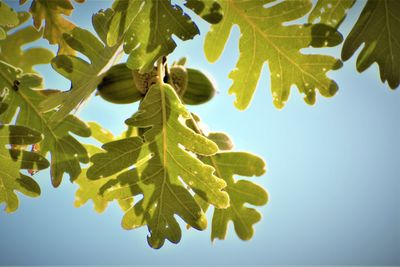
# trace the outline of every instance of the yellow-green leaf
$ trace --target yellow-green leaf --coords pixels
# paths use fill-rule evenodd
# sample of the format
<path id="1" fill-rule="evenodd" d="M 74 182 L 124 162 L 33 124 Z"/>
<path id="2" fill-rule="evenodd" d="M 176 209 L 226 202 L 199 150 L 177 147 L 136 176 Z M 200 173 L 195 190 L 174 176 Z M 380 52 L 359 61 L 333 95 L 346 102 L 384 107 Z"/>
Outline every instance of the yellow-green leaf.
<path id="1" fill-rule="evenodd" d="M 41 86 L 42 79 L 37 75 L 33 74 L 25 74 L 20 70 L 4 62 L 0 61 L 0 95 L 3 96 L 3 102 L 9 106 L 3 114 L 0 114 L 0 123 L 5 124 L 15 120 L 17 124 L 31 128 L 43 134 L 44 137 L 40 144 L 39 152 L 45 156 L 49 151 L 51 155 L 51 166 L 50 173 L 53 186 L 57 187 L 61 182 L 64 173 L 68 173 L 72 181 L 79 175 L 81 170 L 80 163 L 87 163 L 89 160 L 86 149 L 82 145 L 71 133 L 83 137 L 90 137 L 90 130 L 86 124 L 73 115 L 69 115 L 63 120 L 55 124 L 48 120 L 55 111 L 44 114 L 39 111 L 38 106 L 40 102 L 44 99 L 49 92 L 46 91 L 34 90 Z"/>
<path id="2" fill-rule="evenodd" d="M 210 132 L 212 133 L 208 134 L 207 138 L 211 140 L 217 144 L 219 149 L 220 150 L 224 151 L 225 150 L 230 150 L 233 148 L 233 144 L 231 140 L 227 134 L 219 132 Z"/>
<path id="3" fill-rule="evenodd" d="M 229 36 L 232 27 L 238 24 L 241 34 L 239 45 L 240 55 L 235 69 L 228 76 L 234 81 L 228 92 L 236 95 L 235 106 L 240 109 L 244 109 L 249 105 L 257 85 L 264 63 L 268 63 L 271 79 L 271 89 L 273 97 L 273 102 L 276 107 L 282 108 L 288 99 L 291 86 L 295 85 L 304 96 L 304 100 L 309 104 L 314 104 L 317 90 L 325 97 L 333 96 L 337 90 L 337 84 L 326 76 L 327 72 L 341 67 L 341 62 L 332 56 L 316 54 L 306 54 L 299 51 L 303 48 L 333 46 L 338 44 L 342 41 L 342 37 L 334 28 L 321 24 L 314 25 L 306 24 L 297 24 L 283 25 L 289 22 L 303 17 L 311 10 L 312 6 L 311 2 L 307 0 L 295 0 L 277 1 L 271 4 L 269 0 L 252 0 L 248 1 L 234 0 L 222 0 L 218 2 L 222 7 L 224 15 L 222 21 L 218 24 L 212 25 L 210 30 L 207 34 L 204 47 L 206 56 L 209 61 L 214 62 L 220 57 Z"/>
<path id="4" fill-rule="evenodd" d="M 4 28 L 4 30 L 7 35 L 2 41 L 0 37 L 0 60 L 17 67 L 21 68 L 24 72 L 35 73 L 33 66 L 40 64 L 48 64 L 54 55 L 51 51 L 41 47 L 31 47 L 23 49 L 24 46 L 41 38 L 43 34 L 43 31 L 38 31 L 32 26 L 28 26 L 24 28 L 17 27 L 26 22 L 30 16 L 28 12 L 16 12 L 17 19 L 17 23 L 13 24 L 7 24 Z"/>
<path id="5" fill-rule="evenodd" d="M 23 46 L 39 39 L 42 37 L 42 32 L 36 30 L 32 25 L 27 27 L 23 28 L 16 31 L 11 34 L 9 34 L 5 40 L 0 40 L 0 47 L 2 51 L 0 54 L 0 60 L 8 63 L 14 66 L 21 68 L 24 72 L 31 73 L 35 73 L 33 66 L 40 64 L 48 64 L 53 57 L 53 53 L 49 50 L 41 47 L 33 47 L 25 49 L 22 49 Z"/>
<path id="6" fill-rule="evenodd" d="M 221 7 L 216 0 L 187 0 L 185 4 L 186 7 L 190 9 L 206 21 L 212 24 L 216 24 L 220 22 L 223 16 L 222 8 Z"/>
<path id="7" fill-rule="evenodd" d="M 207 137 L 215 142 L 218 146 L 220 151 L 214 155 L 205 157 L 200 155 L 200 159 L 205 163 L 215 168 L 216 172 L 215 175 L 226 181 L 227 187 L 223 189 L 228 193 L 230 201 L 229 207 L 224 209 L 215 208 L 212 221 L 211 239 L 225 239 L 227 233 L 229 221 L 232 221 L 237 235 L 243 240 L 248 240 L 252 238 L 254 232 L 253 225 L 261 219 L 261 214 L 255 209 L 247 206 L 246 203 L 256 206 L 261 206 L 266 204 L 268 199 L 268 194 L 262 187 L 246 180 L 235 180 L 233 175 L 238 175 L 250 177 L 253 176 L 260 176 L 265 173 L 266 165 L 262 158 L 246 152 L 241 152 L 225 151 L 232 149 L 233 145 L 228 135 L 221 133 L 217 133 L 211 132 Z M 202 132 L 198 124 L 200 120 L 195 114 L 191 120 L 187 121 L 188 126 L 199 132 Z M 205 213 L 209 209 L 209 204 L 196 195 L 195 197 L 196 201 Z"/>
<path id="8" fill-rule="evenodd" d="M 249 181 L 245 180 L 235 181 L 233 175 L 249 176 L 262 176 L 265 172 L 265 162 L 260 158 L 247 152 L 221 152 L 211 156 L 202 158 L 203 162 L 211 166 L 215 167 L 217 176 L 225 180 L 228 186 L 224 189 L 229 195 L 230 203 L 229 208 L 223 209 L 215 208 L 212 221 L 211 239 L 225 239 L 228 227 L 229 221 L 233 221 L 234 227 L 237 235 L 243 240 L 247 240 L 251 239 L 254 233 L 253 225 L 261 219 L 261 215 L 256 209 L 245 206 L 246 203 L 256 206 L 261 206 L 266 204 L 268 199 L 268 194 L 263 188 Z"/>
<path id="9" fill-rule="evenodd" d="M 110 182 L 112 182 L 116 179 L 117 175 L 113 175 L 103 179 L 96 180 L 88 179 L 87 176 L 87 169 L 83 169 L 81 173 L 78 177 L 74 182 L 78 184 L 79 187 L 75 195 L 75 201 L 74 203 L 75 207 L 80 207 L 87 203 L 90 199 L 93 202 L 95 211 L 99 213 L 104 212 L 107 207 L 110 200 L 105 198 L 103 194 L 106 188 L 110 187 Z M 132 205 L 133 197 L 129 197 L 124 199 L 118 199 L 118 203 L 123 211 L 128 210 Z M 96 147 L 89 145 L 84 145 L 89 152 L 90 156 L 96 153 L 100 153 L 104 151 Z"/>
<path id="10" fill-rule="evenodd" d="M 1 40 L 5 39 L 6 35 L 6 30 L 2 27 L 11 27 L 17 25 L 19 22 L 18 16 L 16 12 L 1 0 L 0 1 L 0 40 Z"/>
<path id="11" fill-rule="evenodd" d="M 91 159 L 94 164 L 88 171 L 88 177 L 93 179 L 107 176 L 134 165 L 133 169 L 127 171 L 118 176 L 116 185 L 106 190 L 105 197 L 109 199 L 122 199 L 137 195 L 143 195 L 142 199 L 136 202 L 126 213 L 122 222 L 123 228 L 130 229 L 146 225 L 151 233 L 147 240 L 152 248 L 160 248 L 167 238 L 170 242 L 177 243 L 181 238 L 181 231 L 179 225 L 174 216 L 177 215 L 194 228 L 203 230 L 207 224 L 205 216 L 200 207 L 196 202 L 188 188 L 200 196 L 209 203 L 219 208 L 227 208 L 229 201 L 228 195 L 221 190 L 227 185 L 223 180 L 215 177 L 213 168 L 201 162 L 194 154 L 209 156 L 217 152 L 217 146 L 210 140 L 194 132 L 182 123 L 180 117 L 189 118 L 190 114 L 181 103 L 174 89 L 168 84 L 152 86 L 141 103 L 138 112 L 132 117 L 126 121 L 126 124 L 144 129 L 144 140 L 140 137 L 127 138 L 109 143 L 102 146 L 106 153 L 96 154 Z"/>
<path id="12" fill-rule="evenodd" d="M 311 23 L 316 23 L 316 22 L 328 25 L 335 28 L 338 28 L 345 18 L 348 11 L 353 5 L 355 2 L 355 0 L 318 0 L 318 1 L 308 17 L 308 22 Z"/>
<path id="13" fill-rule="evenodd" d="M 104 128 L 100 125 L 97 123 L 93 122 L 89 122 L 88 124 L 91 130 L 91 136 L 96 140 L 102 143 L 105 143 L 110 142 L 114 140 L 114 135 L 108 130 Z"/>
<path id="14" fill-rule="evenodd" d="M 17 25 L 19 22 L 17 14 L 14 10 L 1 0 L 0 3 L 0 26 L 4 26 L 8 25 L 10 26 Z"/>
<path id="15" fill-rule="evenodd" d="M 30 9 L 30 11 L 33 17 L 34 25 L 37 29 L 41 28 L 43 19 L 45 21 L 44 28 L 44 37 L 48 40 L 50 44 L 58 44 L 59 46 L 58 54 L 73 54 L 76 52 L 70 48 L 63 38 L 63 34 L 68 32 L 75 28 L 75 25 L 63 16 L 70 16 L 74 8 L 70 0 L 59 0 L 55 1 L 41 0 L 33 0 Z M 19 0 L 21 4 L 27 0 Z M 82 0 L 76 0 L 76 2 L 82 3 Z"/>
<path id="16" fill-rule="evenodd" d="M 85 61 L 79 57 L 68 55 L 59 55 L 52 60 L 52 67 L 62 75 L 71 81 L 72 90 L 60 92 L 47 97 L 40 105 L 40 110 L 45 112 L 57 108 L 57 112 L 52 114 L 51 121 L 55 122 L 60 121 L 72 111 L 81 105 L 84 101 L 88 99 L 101 81 L 108 68 L 112 66 L 119 57 L 122 51 L 120 44 L 113 47 L 107 46 L 95 36 L 87 30 L 77 27 L 68 34 L 64 34 L 64 38 L 70 47 L 83 54 L 89 58 L 90 62 Z M 101 22 L 106 23 L 109 18 L 105 15 L 109 13 L 105 11 L 95 15 L 97 23 Z"/>
<path id="17" fill-rule="evenodd" d="M 111 22 L 107 38 L 108 45 L 112 46 L 122 39 L 124 40 L 124 50 L 129 56 L 127 62 L 127 66 L 132 69 L 138 69 L 144 72 L 151 70 L 156 60 L 162 56 L 170 54 L 175 48 L 176 44 L 172 37 L 174 35 L 178 38 L 184 41 L 191 39 L 199 33 L 198 28 L 190 18 L 179 6 L 171 4 L 170 0 L 156 1 L 148 0 L 140 1 L 118 0 L 114 2 L 113 7 L 115 14 Z"/>
<path id="18" fill-rule="evenodd" d="M 80 207 L 87 203 L 90 200 L 94 203 L 94 208 L 98 213 L 102 213 L 107 207 L 110 200 L 105 199 L 103 195 L 104 190 L 108 187 L 111 181 L 117 177 L 117 175 L 113 175 L 103 179 L 96 180 L 92 180 L 87 178 L 87 169 L 83 169 L 81 173 L 78 177 L 74 182 L 77 183 L 79 187 L 75 195 L 75 207 Z M 92 137 L 98 141 L 103 143 L 110 142 L 114 140 L 114 136 L 108 131 L 96 123 L 92 122 L 88 122 L 89 125 L 92 132 Z M 131 207 L 133 198 L 127 198 L 118 200 L 120 207 L 124 211 Z M 90 157 L 96 153 L 100 153 L 104 151 L 103 150 L 92 145 L 85 145 Z"/>
<path id="19" fill-rule="evenodd" d="M 6 33 L 4 29 L 0 27 L 0 41 L 6 38 Z"/>
<path id="20" fill-rule="evenodd" d="M 7 150 L 6 145 L 28 145 L 40 142 L 42 138 L 39 132 L 23 126 L 7 125 L 0 125 L 0 203 L 5 203 L 6 207 L 6 212 L 14 212 L 18 207 L 18 198 L 15 191 L 18 191 L 29 197 L 38 197 L 40 194 L 40 186 L 30 177 L 21 173 L 20 170 L 26 169 L 39 170 L 45 169 L 49 166 L 49 162 L 44 157 L 37 153 L 22 150 L 8 149 Z"/>

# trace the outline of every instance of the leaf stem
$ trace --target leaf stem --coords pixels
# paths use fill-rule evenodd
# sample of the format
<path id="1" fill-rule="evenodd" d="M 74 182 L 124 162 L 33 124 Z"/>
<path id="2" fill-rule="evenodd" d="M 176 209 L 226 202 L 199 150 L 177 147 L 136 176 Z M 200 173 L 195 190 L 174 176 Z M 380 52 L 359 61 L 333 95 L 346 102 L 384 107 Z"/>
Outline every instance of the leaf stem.
<path id="1" fill-rule="evenodd" d="M 158 84 L 160 85 L 164 84 L 164 83 L 163 79 L 165 70 L 164 71 L 163 57 L 160 57 L 157 62 L 157 68 Z"/>
<path id="2" fill-rule="evenodd" d="M 193 122 L 193 126 L 195 127 L 195 132 L 201 135 L 206 137 L 206 136 L 199 126 L 197 122 L 193 116 L 194 115 L 190 112 L 189 111 L 191 121 Z"/>

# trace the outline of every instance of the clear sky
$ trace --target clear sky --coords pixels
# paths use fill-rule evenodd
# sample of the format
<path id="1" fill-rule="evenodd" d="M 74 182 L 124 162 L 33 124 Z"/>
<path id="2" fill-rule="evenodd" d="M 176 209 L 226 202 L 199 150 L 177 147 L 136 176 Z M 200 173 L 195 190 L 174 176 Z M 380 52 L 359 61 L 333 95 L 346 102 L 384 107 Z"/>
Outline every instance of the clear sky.
<path id="1" fill-rule="evenodd" d="M 251 151 L 263 157 L 269 166 L 266 175 L 253 179 L 269 190 L 270 203 L 262 208 L 263 220 L 257 224 L 254 239 L 244 242 L 238 239 L 231 225 L 227 240 L 211 243 L 209 229 L 204 232 L 183 229 L 183 238 L 177 246 L 167 242 L 160 251 L 149 248 L 146 241 L 147 228 L 125 231 L 119 226 L 123 213 L 114 203 L 101 215 L 94 212 L 92 202 L 79 209 L 73 207 L 76 185 L 70 183 L 66 177 L 58 190 L 51 187 L 48 170 L 34 176 L 42 188 L 42 196 L 36 200 L 20 196 L 20 208 L 13 215 L 0 211 L 0 264 L 64 264 L 189 265 L 214 265 L 351 264 L 400 264 L 400 129 L 399 125 L 400 105 L 400 90 L 392 91 L 380 81 L 376 64 L 362 74 L 356 72 L 354 58 L 344 64 L 341 70 L 329 73 L 341 87 L 335 97 L 328 99 L 318 96 L 316 106 L 306 106 L 297 90 L 293 88 L 287 105 L 282 111 L 273 108 L 267 64 L 265 66 L 252 104 L 246 111 L 240 112 L 233 107 L 234 98 L 226 93 L 231 83 L 227 77 L 237 61 L 239 29 L 234 28 L 224 53 L 216 64 L 206 62 L 202 48 L 208 24 L 198 23 L 202 35 L 187 43 L 178 42 L 178 47 L 171 57 L 170 61 L 184 56 L 188 56 L 188 66 L 202 69 L 212 75 L 218 86 L 219 93 L 209 104 L 190 109 L 198 113 L 211 130 L 228 132 L 233 139 L 237 150 Z M 125 128 L 123 121 L 135 111 L 136 105 L 120 106 L 109 104 L 95 97 L 78 113 L 85 121 L 98 121 L 117 135 Z M 90 26 L 91 14 L 101 8 L 106 8 L 110 1 L 89 1 L 79 6 L 72 16 L 73 21 L 86 28 Z M 47 88 L 69 89 L 69 83 L 49 68 L 38 67 L 48 79 L 46 83 Z M 360 13 L 364 2 L 359 0 L 340 29 L 346 35 Z M 336 56 L 340 55 L 340 47 L 326 50 Z M 16 7 L 18 1 L 6 1 Z"/>

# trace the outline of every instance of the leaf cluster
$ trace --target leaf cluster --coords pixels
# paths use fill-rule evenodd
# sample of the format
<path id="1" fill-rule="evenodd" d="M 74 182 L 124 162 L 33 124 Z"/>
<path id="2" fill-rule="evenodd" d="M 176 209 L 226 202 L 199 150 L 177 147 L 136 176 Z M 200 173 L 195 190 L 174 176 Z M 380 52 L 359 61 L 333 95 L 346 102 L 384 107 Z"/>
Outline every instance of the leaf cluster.
<path id="1" fill-rule="evenodd" d="M 143 132 L 142 136 L 131 137 L 103 144 L 105 152 L 96 154 L 92 157 L 93 165 L 89 168 L 87 175 L 89 179 L 102 179 L 120 172 L 103 194 L 105 199 L 111 200 L 116 199 L 122 200 L 139 195 L 143 197 L 127 210 L 122 221 L 122 226 L 127 229 L 131 229 L 147 225 L 150 235 L 147 239 L 151 247 L 160 248 L 166 239 L 176 244 L 181 238 L 181 231 L 175 215 L 179 216 L 190 226 L 199 230 L 205 230 L 207 223 L 201 201 L 212 205 L 217 209 L 214 216 L 220 216 L 219 212 L 229 207 L 228 214 L 237 208 L 239 215 L 232 217 L 227 216 L 219 225 L 213 224 L 213 232 L 225 232 L 230 218 L 236 223 L 239 236 L 244 239 L 249 239 L 252 235 L 252 225 L 259 220 L 259 214 L 253 210 L 253 217 L 243 225 L 239 222 L 249 209 L 242 206 L 244 202 L 261 205 L 266 203 L 266 194 L 263 189 L 248 182 L 249 187 L 243 189 L 244 197 L 240 192 L 235 194 L 235 190 L 244 182 L 234 183 L 232 175 L 237 174 L 249 176 L 264 174 L 265 164 L 259 157 L 244 153 L 222 153 L 213 139 L 221 143 L 222 148 L 227 147 L 227 137 L 217 138 L 219 134 L 212 134 L 209 139 L 199 129 L 193 116 L 182 104 L 174 88 L 167 84 L 161 83 L 152 86 L 141 103 L 138 111 L 126 121 L 127 125 L 137 128 L 139 132 Z M 255 196 L 256 202 L 247 199 L 247 195 L 262 192 Z M 185 121 L 191 122 L 192 127 L 186 125 Z M 222 240 L 225 236 L 220 234 Z"/>
<path id="2" fill-rule="evenodd" d="M 111 201 L 117 200 L 124 213 L 122 225 L 126 230 L 144 226 L 149 229 L 148 242 L 152 248 L 160 248 L 167 241 L 178 244 L 182 235 L 179 218 L 191 228 L 203 231 L 208 225 L 206 213 L 212 205 L 211 239 L 225 239 L 229 222 L 232 221 L 238 237 L 246 241 L 253 236 L 253 227 L 261 218 L 261 214 L 253 206 L 264 206 L 268 200 L 268 194 L 263 188 L 243 177 L 262 176 L 265 172 L 265 162 L 253 153 L 233 151 L 231 139 L 224 133 L 207 133 L 201 126 L 200 119 L 186 108 L 186 104 L 202 104 L 213 97 L 213 84 L 198 70 L 184 67 L 184 59 L 168 68 L 166 57 L 176 49 L 177 40 L 188 41 L 200 34 L 194 14 L 211 24 L 204 41 L 205 56 L 211 62 L 217 61 L 223 52 L 233 26 L 239 26 L 239 54 L 235 68 L 229 75 L 232 82 L 229 92 L 236 95 L 235 106 L 240 110 L 248 107 L 256 89 L 264 64 L 268 64 L 273 102 L 277 108 L 283 108 L 289 97 L 291 88 L 296 86 L 307 104 L 315 104 L 318 92 L 325 97 L 333 97 L 340 87 L 327 73 L 338 69 L 363 46 L 357 58 L 357 70 L 362 72 L 376 62 L 379 67 L 381 80 L 394 89 L 400 85 L 400 33 L 396 30 L 400 25 L 400 3 L 395 0 L 367 0 L 360 16 L 348 36 L 343 36 L 339 30 L 355 0 L 319 0 L 314 4 L 308 0 L 186 0 L 184 4 L 174 4 L 169 0 L 115 0 L 108 9 L 99 11 L 92 16 L 93 32 L 75 25 L 66 18 L 72 14 L 74 7 L 71 0 L 32 0 L 28 11 L 17 12 L 0 0 L 0 158 L 0 203 L 5 203 L 7 212 L 14 212 L 18 206 L 17 191 L 34 198 L 40 194 L 40 188 L 32 177 L 35 172 L 49 168 L 52 185 L 58 188 L 65 174 L 78 184 L 75 205 L 80 206 L 92 200 L 96 211 L 103 212 Z M 71 113 L 80 108 L 96 91 L 101 94 L 100 89 L 118 66 L 125 70 L 110 88 L 140 101 L 137 112 L 125 121 L 128 130 L 117 138 L 96 123 L 86 123 Z M 69 80 L 72 86 L 66 91 L 43 89 L 43 79 L 34 67 L 40 64 L 50 64 L 55 71 Z M 59 47 L 57 55 L 42 47 L 35 47 L 31 43 L 42 38 Z M 324 53 L 324 48 L 337 46 L 344 41 L 340 59 Z M 102 148 L 82 142 L 89 137 L 102 144 Z M 128 56 L 126 62 L 117 65 L 124 53 Z M 202 101 L 196 90 L 207 96 Z M 316 53 L 305 52 L 307 48 L 313 48 Z M 26 0 L 19 0 L 20 6 L 24 6 Z M 23 26 L 32 17 L 31 25 Z M 120 102 L 132 103 L 125 98 Z M 205 94 L 207 87 L 212 94 Z"/>

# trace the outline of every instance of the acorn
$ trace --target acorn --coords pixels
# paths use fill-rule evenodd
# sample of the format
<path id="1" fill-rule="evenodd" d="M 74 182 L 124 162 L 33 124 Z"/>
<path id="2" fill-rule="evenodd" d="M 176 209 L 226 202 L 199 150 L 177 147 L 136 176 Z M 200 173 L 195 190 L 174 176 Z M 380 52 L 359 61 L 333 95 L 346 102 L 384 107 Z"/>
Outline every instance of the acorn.
<path id="1" fill-rule="evenodd" d="M 157 80 L 157 72 L 156 68 L 149 73 L 140 73 L 136 70 L 132 70 L 127 67 L 125 63 L 121 63 L 113 66 L 107 72 L 98 86 L 98 94 L 104 99 L 109 102 L 117 104 L 128 104 L 133 103 L 142 99 L 148 90 Z M 170 68 L 169 73 L 166 77 L 165 82 L 169 83 L 175 90 L 180 97 L 183 103 L 191 105 L 195 105 L 202 104 L 209 101 L 215 94 L 216 90 L 210 79 L 202 72 L 196 69 L 187 68 L 179 65 L 175 65 Z"/>
<path id="2" fill-rule="evenodd" d="M 216 92 L 214 85 L 210 79 L 202 72 L 196 69 L 187 68 L 188 80 L 187 88 L 182 97 L 182 101 L 186 104 L 191 105 L 197 105 L 202 104 L 207 102 L 213 98 Z"/>
<path id="3" fill-rule="evenodd" d="M 105 100 L 112 103 L 119 104 L 128 104 L 133 103 L 141 99 L 145 95 L 137 87 L 134 81 L 133 76 L 133 71 L 130 69 L 124 63 L 112 66 L 107 72 L 98 86 L 98 94 Z"/>

